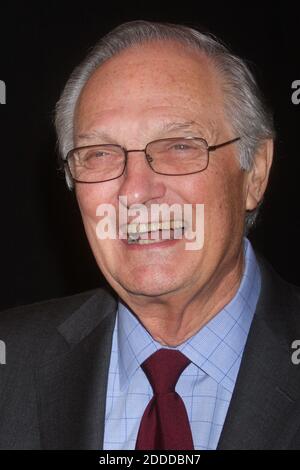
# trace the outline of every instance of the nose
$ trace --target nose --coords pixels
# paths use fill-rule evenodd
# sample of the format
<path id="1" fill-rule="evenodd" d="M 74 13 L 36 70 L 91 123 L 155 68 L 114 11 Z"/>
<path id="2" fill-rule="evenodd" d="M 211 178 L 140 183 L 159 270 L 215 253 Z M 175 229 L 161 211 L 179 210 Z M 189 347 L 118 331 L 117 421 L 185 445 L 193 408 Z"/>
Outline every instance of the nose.
<path id="1" fill-rule="evenodd" d="M 146 159 L 145 151 L 141 150 L 136 150 L 127 152 L 127 164 L 124 173 L 121 178 L 121 183 L 118 196 L 126 196 L 128 207 L 134 204 L 145 204 L 145 205 L 158 200 L 163 197 L 166 191 L 166 188 L 161 175 L 156 174 L 150 167 Z"/>

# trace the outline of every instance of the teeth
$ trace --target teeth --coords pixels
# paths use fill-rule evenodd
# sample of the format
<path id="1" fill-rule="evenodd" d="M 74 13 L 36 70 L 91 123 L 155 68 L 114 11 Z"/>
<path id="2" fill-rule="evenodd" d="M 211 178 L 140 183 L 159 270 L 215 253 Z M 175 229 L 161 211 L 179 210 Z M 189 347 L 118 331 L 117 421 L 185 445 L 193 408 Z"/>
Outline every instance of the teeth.
<path id="1" fill-rule="evenodd" d="M 185 228 L 184 222 L 180 220 L 176 220 L 174 221 L 157 222 L 149 223 L 136 223 L 128 224 L 127 228 L 127 232 L 128 236 L 127 240 L 129 244 L 137 243 L 140 244 L 145 244 L 156 243 L 158 239 L 144 238 L 143 235 L 150 232 L 155 232 L 167 230 L 171 230 L 175 232 L 181 230 Z"/>
<path id="2" fill-rule="evenodd" d="M 140 236 L 139 233 L 132 233 L 128 234 L 128 241 L 130 242 L 134 242 L 138 240 Z"/>
<path id="3" fill-rule="evenodd" d="M 166 230 L 173 229 L 171 230 L 177 229 L 184 228 L 184 222 L 179 220 L 175 221 L 156 222 L 150 223 L 136 223 L 128 224 L 127 229 L 127 233 L 132 239 L 134 235 L 144 233 L 150 232 L 154 232 L 160 230 Z"/>
<path id="4" fill-rule="evenodd" d="M 157 240 L 145 239 L 141 239 L 137 241 L 131 241 L 130 243 L 146 244 L 157 243 Z"/>
<path id="5" fill-rule="evenodd" d="M 180 229 L 185 227 L 185 223 L 182 221 L 178 220 L 176 221 L 172 221 L 171 224 L 171 228 L 174 229 Z"/>

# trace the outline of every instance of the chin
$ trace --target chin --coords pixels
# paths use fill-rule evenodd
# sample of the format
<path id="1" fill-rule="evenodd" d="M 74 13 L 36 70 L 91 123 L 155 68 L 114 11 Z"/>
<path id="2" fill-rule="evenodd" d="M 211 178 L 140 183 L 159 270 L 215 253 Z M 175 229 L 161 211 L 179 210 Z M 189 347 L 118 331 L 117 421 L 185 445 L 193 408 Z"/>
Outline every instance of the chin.
<path id="1" fill-rule="evenodd" d="M 149 297 L 155 297 L 155 298 L 170 294 L 175 290 L 176 290 L 176 287 L 172 286 L 168 286 L 156 285 L 155 284 L 151 285 L 141 285 L 137 286 L 136 284 L 134 285 L 123 284 L 122 287 L 129 293 L 136 296 Z"/>
<path id="2" fill-rule="evenodd" d="M 127 276 L 123 278 L 118 275 L 117 282 L 123 289 L 132 294 L 137 295 L 154 297 L 166 295 L 178 290 L 183 286 L 183 278 L 178 279 L 173 277 L 175 268 L 172 272 L 164 270 L 164 272 L 158 272 L 154 270 L 141 273 L 142 272 L 134 273 L 129 280 Z"/>

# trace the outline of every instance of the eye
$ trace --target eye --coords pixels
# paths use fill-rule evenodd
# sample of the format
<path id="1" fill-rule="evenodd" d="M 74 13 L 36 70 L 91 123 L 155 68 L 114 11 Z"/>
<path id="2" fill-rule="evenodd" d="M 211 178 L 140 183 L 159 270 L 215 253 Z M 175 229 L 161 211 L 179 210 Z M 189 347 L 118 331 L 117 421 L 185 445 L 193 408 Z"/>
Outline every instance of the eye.
<path id="1" fill-rule="evenodd" d="M 89 168 L 94 168 L 95 166 L 104 165 L 107 163 L 108 159 L 112 158 L 112 153 L 110 149 L 101 148 L 98 148 L 94 149 L 88 149 L 84 151 L 79 154 L 78 163 L 79 164 Z"/>
<path id="2" fill-rule="evenodd" d="M 191 141 L 175 141 L 168 146 L 167 151 L 171 151 L 181 153 L 193 152 L 194 151 L 198 148 L 195 142 Z"/>
<path id="3" fill-rule="evenodd" d="M 176 150 L 188 150 L 192 148 L 194 148 L 190 145 L 185 143 L 176 143 L 178 144 L 174 144 L 172 148 L 174 148 Z"/>
<path id="4" fill-rule="evenodd" d="M 86 162 L 96 162 L 105 161 L 109 158 L 113 158 L 115 159 L 121 156 L 119 149 L 117 149 L 108 147 L 106 148 L 100 148 L 90 149 L 83 154 L 83 161 Z"/>
<path id="5" fill-rule="evenodd" d="M 88 153 L 85 158 L 87 159 L 96 158 L 112 155 L 110 151 L 101 150 L 97 150 Z"/>

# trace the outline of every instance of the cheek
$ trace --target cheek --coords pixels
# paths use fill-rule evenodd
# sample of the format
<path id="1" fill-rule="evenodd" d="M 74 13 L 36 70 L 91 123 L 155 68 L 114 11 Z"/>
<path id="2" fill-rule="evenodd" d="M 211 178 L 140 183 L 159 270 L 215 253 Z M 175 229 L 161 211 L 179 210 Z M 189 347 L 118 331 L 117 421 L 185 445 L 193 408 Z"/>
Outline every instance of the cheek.
<path id="1" fill-rule="evenodd" d="M 88 240 L 95 257 L 102 270 L 106 263 L 106 259 L 112 258 L 114 240 L 106 239 L 102 239 L 100 240 L 97 234 L 97 226 L 102 217 L 97 214 L 97 209 L 100 204 L 112 204 L 112 197 L 109 190 L 103 190 L 103 186 L 99 188 L 97 185 L 83 185 L 76 188 L 76 195 L 83 223 Z"/>
<path id="2" fill-rule="evenodd" d="M 111 201 L 106 192 L 106 195 L 102 188 L 97 187 L 97 185 L 78 185 L 76 189 L 76 195 L 85 231 L 91 247 L 95 255 L 99 256 L 103 251 L 103 246 L 106 247 L 106 251 L 108 251 L 107 246 L 109 240 L 100 240 L 97 234 L 97 228 L 98 224 L 101 219 L 101 216 L 97 215 L 97 210 L 101 204 L 110 204 Z"/>
<path id="3" fill-rule="evenodd" d="M 235 224 L 240 225 L 243 220 L 243 214 L 245 207 L 243 184 L 243 175 L 239 172 L 221 173 L 222 172 L 208 172 L 197 179 L 191 180 L 190 185 L 185 189 L 188 196 L 188 202 L 195 204 L 204 204 L 204 214 L 205 232 L 209 233 L 213 231 L 219 236 L 226 230 L 231 230 Z"/>
<path id="4" fill-rule="evenodd" d="M 233 237 L 235 233 L 237 235 L 242 234 L 244 223 L 245 206 L 242 175 L 239 173 L 230 175 L 230 176 L 219 181 L 218 187 L 215 192 L 214 201 L 210 202 L 214 209 L 213 214 L 212 213 L 214 227 L 217 227 L 217 231 L 219 231 L 219 237 L 223 232 L 223 237 Z"/>
<path id="5" fill-rule="evenodd" d="M 77 200 L 84 222 L 87 222 L 87 220 L 97 222 L 97 209 L 100 204 L 112 204 L 112 199 L 111 192 L 107 189 L 105 192 L 105 188 L 96 184 L 92 185 L 79 185 L 79 183 L 76 187 L 76 196 Z"/>

